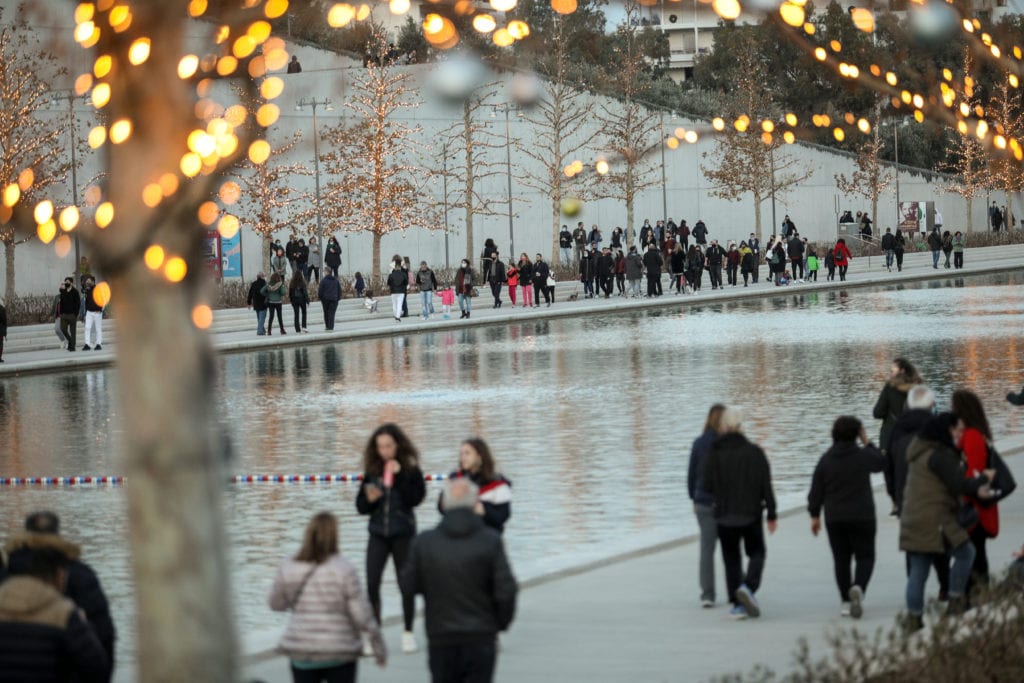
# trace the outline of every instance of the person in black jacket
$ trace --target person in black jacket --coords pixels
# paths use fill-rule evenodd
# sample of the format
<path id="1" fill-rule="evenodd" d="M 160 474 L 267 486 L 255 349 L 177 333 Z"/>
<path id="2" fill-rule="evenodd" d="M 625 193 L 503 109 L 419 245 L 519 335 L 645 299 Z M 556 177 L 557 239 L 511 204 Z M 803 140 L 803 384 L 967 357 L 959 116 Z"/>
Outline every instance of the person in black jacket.
<path id="1" fill-rule="evenodd" d="M 540 295 L 543 294 L 547 307 L 550 307 L 552 302 L 552 295 L 551 288 L 548 287 L 547 280 L 551 273 L 548 265 L 543 259 L 542 254 L 538 253 L 535 256 L 535 261 L 533 265 L 533 274 L 534 298 L 535 306 L 539 304 Z"/>
<path id="2" fill-rule="evenodd" d="M 567 225 L 562 225 L 562 228 L 559 234 L 559 245 L 562 264 L 564 266 L 568 266 L 571 262 L 572 257 L 573 235 L 568 229 Z"/>
<path id="3" fill-rule="evenodd" d="M 389 556 L 393 556 L 396 574 L 400 574 L 409 556 L 409 549 L 416 532 L 416 521 L 414 509 L 425 498 L 425 485 L 423 475 L 418 465 L 418 451 L 402 430 L 396 424 L 386 423 L 377 428 L 370 438 L 364 450 L 364 475 L 356 500 L 358 514 L 369 515 L 369 537 L 366 555 L 366 576 L 368 593 L 377 619 L 380 624 L 380 588 L 383 572 Z M 402 640 L 403 653 L 415 652 L 418 648 L 412 629 L 415 610 L 414 593 L 402 590 L 404 629 Z"/>
<path id="4" fill-rule="evenodd" d="M 859 619 L 863 613 L 862 603 L 872 574 L 875 561 L 875 540 L 877 524 L 870 474 L 883 471 L 886 462 L 885 457 L 868 439 L 861 421 L 852 416 L 841 416 L 834 423 L 832 430 L 833 445 L 820 459 L 814 471 L 808 502 L 812 534 L 817 536 L 821 528 L 821 513 L 823 507 L 826 518 L 826 528 L 833 557 L 835 577 L 842 603 L 841 615 Z M 856 562 L 855 578 L 851 579 L 851 558 Z M 857 447 L 858 437 L 862 445 Z"/>
<path id="5" fill-rule="evenodd" d="M 444 516 L 437 528 L 423 533 L 416 538 L 408 561 L 401 575 L 402 591 L 411 594 L 423 593 L 425 604 L 425 622 L 429 648 L 429 667 L 433 682 L 470 681 L 485 683 L 492 680 L 497 657 L 496 639 L 499 632 L 507 630 L 514 617 L 518 589 L 499 534 L 485 525 L 481 517 L 472 511 L 478 500 L 478 488 L 464 477 L 447 482 L 444 495 Z"/>
<path id="6" fill-rule="evenodd" d="M 647 297 L 662 296 L 661 271 L 663 264 L 663 259 L 658 249 L 657 245 L 652 242 L 643 257 L 643 263 L 646 270 L 647 280 Z"/>
<path id="7" fill-rule="evenodd" d="M 40 547 L 23 553 L 18 561 L 11 564 L 10 575 L 0 586 L 0 682 L 42 681 L 92 683 L 105 683 L 110 680 L 112 666 L 94 630 L 72 600 L 60 594 L 59 589 L 68 573 L 68 557 L 55 547 Z"/>
<path id="8" fill-rule="evenodd" d="M 59 293 L 59 305 L 61 324 L 61 331 L 68 341 L 68 351 L 74 353 L 76 340 L 76 327 L 81 306 L 81 298 L 79 292 L 74 286 L 74 281 L 72 277 L 66 277 Z"/>
<path id="9" fill-rule="evenodd" d="M 395 259 L 391 265 L 391 271 L 387 280 L 387 284 L 391 295 L 392 303 L 393 316 L 396 321 L 400 323 L 403 314 L 405 299 L 409 284 L 408 270 L 404 266 L 400 259 Z"/>
<path id="10" fill-rule="evenodd" d="M 511 484 L 497 469 L 495 461 L 488 445 L 483 439 L 475 437 L 463 441 L 460 447 L 458 470 L 449 474 L 449 479 L 468 478 L 478 489 L 479 495 L 477 503 L 473 509 L 483 520 L 485 525 L 501 533 L 511 514 L 511 501 L 512 497 Z M 438 502 L 439 511 L 444 512 L 444 498 L 443 493 Z"/>
<path id="11" fill-rule="evenodd" d="M 67 558 L 63 594 L 82 609 L 88 622 L 94 630 L 112 667 L 115 659 L 116 630 L 110 613 L 109 604 L 98 577 L 91 567 L 80 560 L 80 548 L 59 535 L 59 517 L 51 511 L 41 511 L 30 514 L 23 525 L 27 533 L 15 536 L 7 544 L 13 574 L 17 572 L 21 566 L 31 564 L 31 554 L 39 549 L 51 549 L 59 552 Z"/>
<path id="12" fill-rule="evenodd" d="M 500 308 L 502 304 L 501 295 L 502 290 L 507 279 L 505 267 L 499 256 L 499 252 L 496 248 L 491 254 L 491 259 L 492 263 L 489 274 L 489 282 L 494 300 L 493 308 Z"/>
<path id="13" fill-rule="evenodd" d="M 799 236 L 794 230 L 792 235 L 788 240 L 786 248 L 787 254 L 791 264 L 792 274 L 795 279 L 802 281 L 804 277 L 803 259 L 804 255 L 805 247 Z"/>
<path id="14" fill-rule="evenodd" d="M 716 597 L 714 563 L 715 548 L 717 544 L 717 526 L 714 513 L 714 497 L 703 489 L 703 480 L 705 464 L 712 445 L 719 436 L 721 419 L 725 406 L 721 404 L 713 404 L 709 410 L 703 433 L 693 442 L 688 469 L 688 492 L 694 506 L 694 513 L 697 519 L 700 533 L 700 553 L 699 566 L 702 607 L 709 608 L 714 605 Z"/>
<path id="15" fill-rule="evenodd" d="M 745 438 L 741 431 L 741 417 L 737 410 L 727 407 L 722 416 L 720 426 L 723 435 L 713 443 L 705 465 L 702 488 L 713 496 L 718 537 L 722 553 L 729 599 L 733 605 L 731 615 L 739 619 L 760 616 L 760 607 L 754 596 L 760 585 L 766 556 L 761 516 L 767 511 L 767 526 L 769 533 L 774 533 L 777 527 L 776 503 L 772 487 L 770 465 L 762 449 Z M 740 552 L 741 539 L 748 558 L 748 566 L 744 577 Z"/>
<path id="16" fill-rule="evenodd" d="M 722 287 L 722 268 L 725 252 L 716 240 L 712 240 L 711 244 L 707 249 L 705 253 L 706 268 L 708 270 L 713 290 Z"/>
<path id="17" fill-rule="evenodd" d="M 605 299 L 610 298 L 614 284 L 614 258 L 612 257 L 610 247 L 604 247 L 600 256 L 598 256 L 595 266 L 595 270 L 600 290 L 604 292 Z"/>
<path id="18" fill-rule="evenodd" d="M 592 250 L 584 250 L 581 255 L 579 261 L 579 273 L 580 279 L 583 284 L 585 300 L 595 296 L 594 286 L 595 272 L 595 255 Z"/>
<path id="19" fill-rule="evenodd" d="M 250 310 L 255 310 L 257 317 L 257 335 L 262 336 L 266 334 L 265 325 L 268 307 L 267 298 L 261 291 L 267 284 L 264 272 L 259 272 L 256 279 L 251 285 L 248 291 L 247 298 L 247 305 Z"/>
<path id="20" fill-rule="evenodd" d="M 307 325 L 307 308 L 309 300 L 306 280 L 303 269 L 299 269 L 294 272 L 288 287 L 288 297 L 293 309 L 293 316 L 295 329 L 296 333 L 303 332 L 308 332 Z"/>

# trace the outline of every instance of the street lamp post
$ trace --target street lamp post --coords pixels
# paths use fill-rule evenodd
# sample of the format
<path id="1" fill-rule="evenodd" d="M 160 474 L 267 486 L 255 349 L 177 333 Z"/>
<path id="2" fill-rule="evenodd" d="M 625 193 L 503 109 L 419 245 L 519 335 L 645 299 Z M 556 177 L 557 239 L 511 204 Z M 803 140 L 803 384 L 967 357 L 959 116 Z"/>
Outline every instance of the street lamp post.
<path id="1" fill-rule="evenodd" d="M 445 259 L 445 264 L 446 270 L 450 269 L 449 242 L 449 233 L 448 192 L 448 179 L 447 168 L 448 146 L 449 140 L 445 138 L 442 144 L 442 156 L 443 172 L 442 176 L 443 184 L 444 227 Z"/>
<path id="2" fill-rule="evenodd" d="M 773 231 L 777 230 L 776 203 L 775 167 L 774 160 L 774 145 L 769 147 L 770 159 L 771 183 L 772 222 L 772 226 L 773 234 L 777 234 Z"/>
<path id="3" fill-rule="evenodd" d="M 659 114 L 661 130 L 661 144 L 659 145 L 661 157 L 661 184 L 663 209 L 662 220 L 667 221 L 667 194 L 666 171 L 665 149 L 667 140 L 665 135 L 664 118 L 664 110 L 660 110 Z"/>
<path id="4" fill-rule="evenodd" d="M 509 251 L 510 256 L 515 253 L 514 246 L 514 230 L 512 202 L 511 161 L 510 152 L 511 148 L 510 129 L 510 110 L 514 108 L 518 110 L 518 105 L 507 103 L 494 105 L 494 111 L 503 111 L 505 118 L 506 156 L 508 217 L 510 246 Z"/>
<path id="5" fill-rule="evenodd" d="M 317 108 L 324 105 L 326 111 L 333 111 L 330 98 L 319 100 L 314 97 L 301 99 L 296 106 L 297 111 L 311 106 L 313 115 L 313 137 L 314 155 L 316 223 L 318 239 L 322 242 L 323 238 L 321 211 L 320 173 L 318 143 L 318 125 Z"/>
<path id="6" fill-rule="evenodd" d="M 894 144 L 895 166 L 895 187 L 896 209 L 897 216 L 896 219 L 896 228 L 899 229 L 902 218 L 900 208 L 899 166 L 899 155 L 898 136 L 899 124 L 895 122 L 893 126 Z"/>
<path id="7" fill-rule="evenodd" d="M 69 142 L 71 161 L 71 183 L 72 205 L 78 205 L 77 166 L 76 141 L 76 122 L 74 106 L 74 101 L 81 98 L 72 91 L 52 94 L 52 101 L 66 100 L 68 105 L 69 129 Z M 77 231 L 74 235 L 74 267 L 77 272 L 80 262 L 80 243 Z"/>

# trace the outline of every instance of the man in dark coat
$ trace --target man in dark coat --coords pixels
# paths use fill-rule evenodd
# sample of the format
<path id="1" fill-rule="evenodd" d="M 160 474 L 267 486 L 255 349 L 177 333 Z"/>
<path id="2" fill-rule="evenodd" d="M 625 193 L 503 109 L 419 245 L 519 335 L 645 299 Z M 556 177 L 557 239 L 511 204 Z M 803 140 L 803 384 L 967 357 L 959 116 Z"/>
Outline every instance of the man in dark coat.
<path id="1" fill-rule="evenodd" d="M 661 271 L 663 264 L 663 259 L 656 244 L 651 243 L 643 258 L 643 262 L 647 275 L 647 297 L 662 296 Z"/>
<path id="2" fill-rule="evenodd" d="M 492 254 L 492 266 L 489 273 L 489 282 L 494 299 L 494 303 L 493 308 L 500 308 L 502 304 L 501 295 L 502 290 L 507 279 L 504 263 L 499 259 L 499 253 L 496 249 Z"/>
<path id="3" fill-rule="evenodd" d="M 248 291 L 247 298 L 247 305 L 250 310 L 255 310 L 257 317 L 257 335 L 261 336 L 265 334 L 265 322 L 267 314 L 268 306 L 267 298 L 262 292 L 267 283 L 263 272 L 259 272 L 256 279 L 251 285 Z"/>
<path id="4" fill-rule="evenodd" d="M 714 507 L 719 541 L 725 569 L 728 596 L 733 605 L 731 615 L 738 619 L 760 616 L 761 610 L 754 596 L 760 585 L 766 554 L 761 516 L 767 513 L 767 530 L 773 534 L 777 527 L 776 501 L 773 492 L 769 462 L 762 449 L 746 439 L 741 430 L 741 417 L 735 409 L 728 408 L 723 412 L 720 424 L 721 437 L 715 441 L 706 460 L 702 488 L 714 497 Z M 740 540 L 749 559 L 747 569 L 744 575 L 740 551 Z"/>
<path id="5" fill-rule="evenodd" d="M 76 327 L 81 306 L 81 297 L 74 285 L 73 277 L 66 277 L 59 293 L 59 307 L 61 323 L 61 331 L 68 341 L 68 351 L 74 353 L 76 340 Z"/>
<path id="6" fill-rule="evenodd" d="M 605 299 L 609 298 L 613 289 L 614 267 L 614 261 L 609 247 L 604 247 L 601 254 L 597 259 L 596 268 L 595 268 L 599 286 L 604 293 Z"/>
<path id="7" fill-rule="evenodd" d="M 13 538 L 8 544 L 11 565 L 16 571 L 21 562 L 29 563 L 29 554 L 39 548 L 54 548 L 67 557 L 66 579 L 63 590 L 64 595 L 75 603 L 85 614 L 87 621 L 93 628 L 112 667 L 114 662 L 114 648 L 116 632 L 110 613 L 108 601 L 96 573 L 89 565 L 79 560 L 80 548 L 59 535 L 59 517 L 49 510 L 31 513 L 26 519 L 24 526 L 27 533 Z"/>
<path id="8" fill-rule="evenodd" d="M 592 251 L 584 250 L 579 259 L 579 271 L 580 281 L 583 283 L 585 299 L 593 298 L 595 294 L 594 290 L 595 268 L 595 255 Z"/>
<path id="9" fill-rule="evenodd" d="M 539 305 L 540 294 L 543 294 L 547 307 L 551 306 L 552 300 L 553 288 L 549 288 L 547 281 L 551 274 L 549 266 L 543 259 L 542 254 L 538 253 L 535 256 L 535 261 L 533 265 L 533 275 L 534 299 L 535 305 Z"/>
<path id="10" fill-rule="evenodd" d="M 10 566 L 10 574 L 0 586 L 0 681 L 76 681 L 80 683 L 105 683 L 110 680 L 112 666 L 93 628 L 72 600 L 60 594 L 59 589 L 68 573 L 68 558 L 56 547 L 39 547 L 22 553 Z"/>
<path id="11" fill-rule="evenodd" d="M 324 314 L 325 328 L 329 331 L 333 331 L 334 327 L 336 313 L 341 293 L 341 285 L 334 275 L 334 271 L 328 267 L 324 267 L 324 276 L 321 280 L 318 290 L 318 297 L 321 302 Z"/>
<path id="12" fill-rule="evenodd" d="M 692 235 L 698 245 L 706 245 L 708 233 L 708 229 L 705 223 L 699 218 L 692 230 Z"/>
<path id="13" fill-rule="evenodd" d="M 469 681 L 484 683 L 492 680 L 497 657 L 497 634 L 509 627 L 515 614 L 517 585 L 507 559 L 500 534 L 484 525 L 482 518 L 474 510 L 478 500 L 478 488 L 465 478 L 457 478 L 446 484 L 442 505 L 445 513 L 437 528 L 421 533 L 415 540 L 400 577 L 403 594 L 423 594 L 425 605 L 425 624 L 429 646 L 429 666 L 434 683 Z"/>
<path id="14" fill-rule="evenodd" d="M 713 290 L 722 287 L 722 266 L 725 252 L 716 240 L 712 240 L 711 244 L 707 249 L 705 253 L 706 265 L 711 281 Z"/>
<path id="15" fill-rule="evenodd" d="M 803 261 L 805 246 L 797 233 L 794 231 L 787 243 L 787 255 L 791 263 L 792 274 L 793 278 L 802 281 L 804 277 Z"/>

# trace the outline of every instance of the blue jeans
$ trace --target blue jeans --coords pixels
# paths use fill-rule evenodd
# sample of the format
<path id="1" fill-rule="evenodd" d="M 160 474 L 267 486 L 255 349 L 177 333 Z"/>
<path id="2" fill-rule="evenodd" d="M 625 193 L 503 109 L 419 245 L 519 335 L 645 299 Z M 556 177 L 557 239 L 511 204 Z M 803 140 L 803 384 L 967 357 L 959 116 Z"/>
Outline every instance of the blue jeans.
<path id="1" fill-rule="evenodd" d="M 885 262 L 887 268 L 891 268 L 894 258 L 894 250 L 890 249 L 885 251 Z"/>
<path id="2" fill-rule="evenodd" d="M 261 310 L 256 310 L 257 320 L 257 333 L 260 337 L 266 334 L 265 329 L 265 323 L 267 315 L 267 309 Z"/>
<path id="3" fill-rule="evenodd" d="M 941 251 L 937 250 L 933 250 L 932 252 L 933 258 L 933 268 L 937 268 L 937 265 L 939 261 Z"/>
<path id="4" fill-rule="evenodd" d="M 569 265 L 571 261 L 572 255 L 572 251 L 571 247 L 561 247 L 561 260 L 563 265 Z"/>
<path id="5" fill-rule="evenodd" d="M 421 315 L 425 320 L 430 315 L 434 314 L 433 297 L 434 293 L 432 289 L 427 291 L 420 291 L 422 308 Z"/>
<path id="6" fill-rule="evenodd" d="M 932 566 L 932 556 L 926 553 L 908 552 L 909 573 L 906 591 L 906 602 L 908 614 L 919 616 L 924 613 L 924 588 Z M 963 596 L 974 560 L 976 552 L 972 543 L 968 541 L 948 553 L 954 559 L 950 572 L 950 587 L 949 594 L 951 598 Z"/>
<path id="7" fill-rule="evenodd" d="M 457 295 L 460 310 L 463 312 L 471 312 L 471 297 L 461 293 Z"/>

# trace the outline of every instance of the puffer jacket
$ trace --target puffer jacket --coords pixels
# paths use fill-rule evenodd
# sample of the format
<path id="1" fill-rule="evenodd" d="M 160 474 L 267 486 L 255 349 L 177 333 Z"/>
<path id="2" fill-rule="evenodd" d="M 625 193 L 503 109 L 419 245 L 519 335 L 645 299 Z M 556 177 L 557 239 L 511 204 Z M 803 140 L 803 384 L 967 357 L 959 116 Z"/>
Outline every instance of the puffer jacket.
<path id="1" fill-rule="evenodd" d="M 901 372 L 887 381 L 880 394 L 873 409 L 873 417 L 883 420 L 880 431 L 879 446 L 883 451 L 887 451 L 890 446 L 891 436 L 893 428 L 900 416 L 903 412 L 908 392 L 918 380 L 908 377 Z"/>
<path id="2" fill-rule="evenodd" d="M 368 529 L 370 534 L 383 538 L 413 537 L 416 532 L 416 520 L 414 510 L 424 499 L 426 492 L 422 471 L 416 466 L 402 468 L 395 476 L 392 488 L 385 487 L 381 476 L 365 476 L 358 493 L 356 501 L 357 511 L 362 515 L 370 515 Z M 383 491 L 383 496 L 371 504 L 366 495 L 366 485 L 372 483 Z"/>
<path id="3" fill-rule="evenodd" d="M 286 290 L 283 280 L 273 284 L 269 284 L 264 287 L 263 288 L 261 293 L 265 296 L 268 304 L 279 304 L 283 302 Z"/>
<path id="4" fill-rule="evenodd" d="M 18 575 L 6 579 L 0 586 L 0 681 L 46 683 L 62 683 L 68 681 L 77 681 L 81 683 L 104 683 L 110 680 L 111 664 L 93 629 L 80 615 L 79 611 L 71 600 L 62 596 L 55 588 L 33 577 Z"/>
<path id="5" fill-rule="evenodd" d="M 375 654 L 386 655 L 386 648 L 367 596 L 361 585 L 356 567 L 336 553 L 320 564 L 287 559 L 282 562 L 275 577 L 269 598 L 269 607 L 275 611 L 291 611 L 291 617 L 279 643 L 278 650 L 295 659 L 310 661 L 357 661 L 362 649 L 362 633 L 369 633 Z"/>
<path id="6" fill-rule="evenodd" d="M 630 280 L 638 280 L 642 277 L 644 264 L 641 256 L 633 251 L 626 258 L 626 277 Z"/>
<path id="7" fill-rule="evenodd" d="M 955 549 L 970 539 L 968 533 L 957 521 L 961 495 L 976 495 L 979 487 L 987 481 L 985 477 L 970 479 L 964 477 L 959 453 L 947 444 L 929 440 L 919 435 L 914 437 L 907 450 L 908 472 L 900 520 L 899 549 L 905 552 L 930 553 L 941 554 L 946 552 L 946 544 Z"/>

